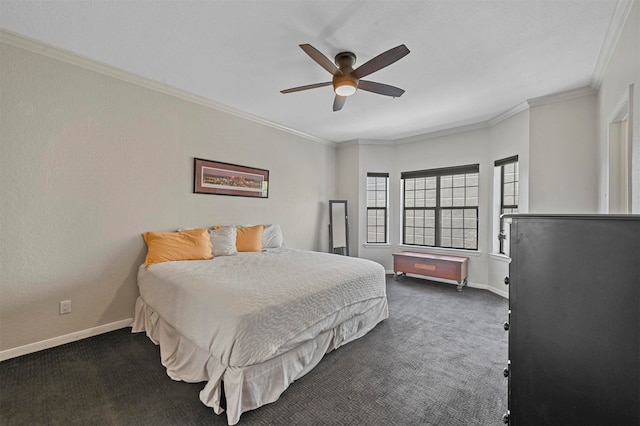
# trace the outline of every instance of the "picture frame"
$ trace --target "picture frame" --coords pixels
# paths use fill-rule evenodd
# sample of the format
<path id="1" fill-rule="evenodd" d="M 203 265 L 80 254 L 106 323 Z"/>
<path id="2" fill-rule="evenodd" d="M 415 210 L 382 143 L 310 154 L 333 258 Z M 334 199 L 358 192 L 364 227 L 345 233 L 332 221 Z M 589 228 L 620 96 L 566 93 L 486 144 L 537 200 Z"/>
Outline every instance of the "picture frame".
<path id="1" fill-rule="evenodd" d="M 268 198 L 269 186 L 269 170 L 216 161 L 198 158 L 194 158 L 194 193 L 235 196 L 240 196 L 258 198 Z"/>

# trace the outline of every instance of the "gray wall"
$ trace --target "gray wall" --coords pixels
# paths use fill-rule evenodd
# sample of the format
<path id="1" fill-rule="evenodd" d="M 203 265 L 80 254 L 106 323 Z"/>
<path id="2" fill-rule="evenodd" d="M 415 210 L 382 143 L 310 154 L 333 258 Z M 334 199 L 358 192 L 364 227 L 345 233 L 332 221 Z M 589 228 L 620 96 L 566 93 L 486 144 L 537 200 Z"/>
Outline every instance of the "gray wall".
<path id="1" fill-rule="evenodd" d="M 610 58 L 599 82 L 598 99 L 598 134 L 599 206 L 601 212 L 609 212 L 609 124 L 620 104 L 625 99 L 630 100 L 631 108 L 629 121 L 631 125 L 630 156 L 632 160 L 631 175 L 631 211 L 640 215 L 640 1 L 634 1 L 631 5 L 626 22 L 618 38 Z"/>
<path id="2" fill-rule="evenodd" d="M 497 255 L 498 209 L 499 205 L 497 188 L 494 188 L 494 161 L 515 155 L 519 155 L 520 171 L 520 212 L 568 213 L 596 213 L 598 208 L 597 151 L 595 91 L 587 88 L 539 98 L 526 103 L 504 117 L 481 125 L 389 142 L 359 141 L 338 149 L 338 157 L 343 162 L 351 162 L 350 174 L 355 168 L 359 170 L 360 189 L 350 191 L 350 203 L 359 207 L 358 245 L 360 256 L 381 262 L 389 272 L 393 269 L 392 253 L 401 250 L 415 250 L 415 247 L 401 246 L 400 172 L 480 163 L 479 251 L 424 248 L 417 249 L 438 254 L 455 254 L 469 257 L 469 285 L 488 289 L 504 296 L 509 293 L 502 281 L 508 270 L 508 259 Z M 366 244 L 366 204 L 365 181 L 367 172 L 390 172 L 390 240 L 388 245 L 379 246 Z"/>
<path id="3" fill-rule="evenodd" d="M 280 223 L 288 247 L 324 251 L 327 247 L 328 199 L 336 197 L 336 148 L 192 102 L 0 42 L 1 135 L 0 218 L 2 243 L 0 249 L 0 351 L 122 322 L 132 317 L 137 294 L 136 273 L 147 252 L 141 233 L 222 224 Z M 269 199 L 193 194 L 193 157 L 270 169 Z M 72 300 L 72 313 L 58 315 L 58 302 Z"/>

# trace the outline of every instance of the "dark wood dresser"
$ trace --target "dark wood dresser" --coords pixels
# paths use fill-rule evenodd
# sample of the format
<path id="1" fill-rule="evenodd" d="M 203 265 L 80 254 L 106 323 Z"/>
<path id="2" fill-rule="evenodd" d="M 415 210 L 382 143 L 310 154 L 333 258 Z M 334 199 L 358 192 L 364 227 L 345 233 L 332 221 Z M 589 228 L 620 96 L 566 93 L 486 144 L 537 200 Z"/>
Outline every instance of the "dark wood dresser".
<path id="1" fill-rule="evenodd" d="M 502 420 L 511 425 L 640 425 L 640 215 L 514 215 L 505 217 L 511 224 L 510 240 L 511 262 L 505 283 L 509 284 L 509 317 L 503 328 L 509 333 L 508 362 L 503 374 L 508 377 L 508 411 Z"/>

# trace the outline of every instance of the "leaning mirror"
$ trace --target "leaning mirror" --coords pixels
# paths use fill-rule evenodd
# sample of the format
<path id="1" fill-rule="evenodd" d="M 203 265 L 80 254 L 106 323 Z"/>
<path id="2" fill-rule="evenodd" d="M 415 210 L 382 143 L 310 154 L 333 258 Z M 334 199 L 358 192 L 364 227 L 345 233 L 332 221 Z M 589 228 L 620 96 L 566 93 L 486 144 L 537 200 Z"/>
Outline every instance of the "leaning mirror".
<path id="1" fill-rule="evenodd" d="M 348 225 L 347 202 L 346 200 L 329 200 L 329 217 L 330 221 L 329 226 L 329 252 L 331 253 L 349 256 L 348 235 Z"/>

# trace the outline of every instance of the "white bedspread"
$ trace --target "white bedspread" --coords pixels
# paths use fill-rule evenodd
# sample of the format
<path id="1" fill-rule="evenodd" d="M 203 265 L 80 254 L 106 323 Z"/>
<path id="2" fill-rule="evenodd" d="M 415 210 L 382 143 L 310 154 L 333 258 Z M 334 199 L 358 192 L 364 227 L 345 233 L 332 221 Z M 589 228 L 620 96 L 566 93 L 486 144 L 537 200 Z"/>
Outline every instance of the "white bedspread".
<path id="1" fill-rule="evenodd" d="M 381 265 L 368 260 L 322 253 L 279 248 L 257 253 L 241 253 L 231 256 L 220 256 L 211 260 L 167 262 L 152 265 L 148 268 L 141 266 L 138 273 L 138 283 L 141 299 L 182 335 L 208 352 L 224 366 L 233 367 L 253 365 L 273 358 L 366 311 L 386 297 L 385 272 Z"/>

